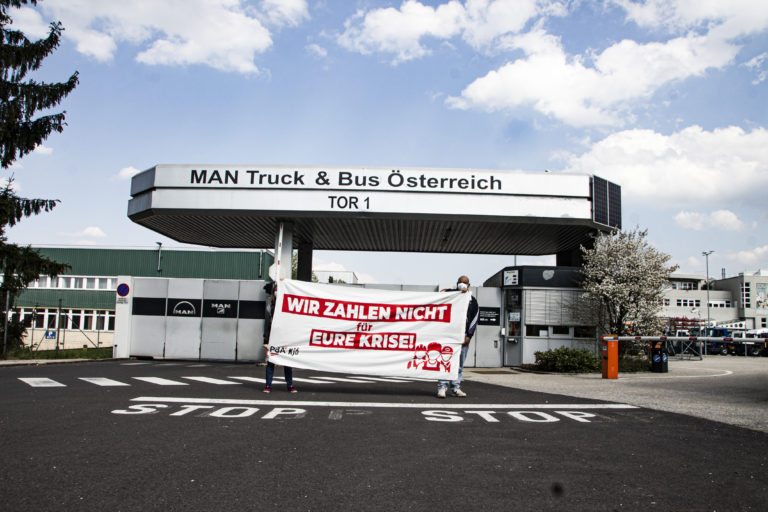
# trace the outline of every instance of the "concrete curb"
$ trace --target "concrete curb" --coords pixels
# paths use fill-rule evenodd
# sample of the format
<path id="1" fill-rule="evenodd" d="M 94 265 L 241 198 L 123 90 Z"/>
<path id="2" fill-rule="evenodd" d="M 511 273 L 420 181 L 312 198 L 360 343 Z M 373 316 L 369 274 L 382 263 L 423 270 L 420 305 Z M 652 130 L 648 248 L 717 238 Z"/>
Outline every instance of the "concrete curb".
<path id="1" fill-rule="evenodd" d="M 0 360 L 0 367 L 27 366 L 35 366 L 57 364 L 79 363 L 86 362 L 91 362 L 114 361 L 111 357 L 107 359 L 28 359 L 6 360 Z"/>

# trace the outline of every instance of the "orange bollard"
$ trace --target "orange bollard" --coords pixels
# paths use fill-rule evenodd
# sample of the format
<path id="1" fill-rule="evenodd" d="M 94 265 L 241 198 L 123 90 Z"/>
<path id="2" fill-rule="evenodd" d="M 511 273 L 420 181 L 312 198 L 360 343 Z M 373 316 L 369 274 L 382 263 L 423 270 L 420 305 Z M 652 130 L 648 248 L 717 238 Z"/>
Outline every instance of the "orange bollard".
<path id="1" fill-rule="evenodd" d="M 602 378 L 607 379 L 618 379 L 618 340 L 602 339 Z"/>

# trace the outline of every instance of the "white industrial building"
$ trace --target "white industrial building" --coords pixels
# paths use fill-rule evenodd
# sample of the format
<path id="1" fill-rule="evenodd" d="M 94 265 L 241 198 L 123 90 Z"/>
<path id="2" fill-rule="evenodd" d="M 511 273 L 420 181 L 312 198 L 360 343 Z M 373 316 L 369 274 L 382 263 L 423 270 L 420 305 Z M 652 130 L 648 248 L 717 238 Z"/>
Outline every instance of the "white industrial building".
<path id="1" fill-rule="evenodd" d="M 670 326 L 685 330 L 686 326 L 706 325 L 708 319 L 712 326 L 724 326 L 737 331 L 768 329 L 768 270 L 759 270 L 751 273 L 743 273 L 730 277 L 723 276 L 719 279 L 708 279 L 711 285 L 708 292 L 706 276 L 689 274 L 673 274 L 670 280 L 670 288 L 665 291 L 661 316 L 670 318 Z"/>

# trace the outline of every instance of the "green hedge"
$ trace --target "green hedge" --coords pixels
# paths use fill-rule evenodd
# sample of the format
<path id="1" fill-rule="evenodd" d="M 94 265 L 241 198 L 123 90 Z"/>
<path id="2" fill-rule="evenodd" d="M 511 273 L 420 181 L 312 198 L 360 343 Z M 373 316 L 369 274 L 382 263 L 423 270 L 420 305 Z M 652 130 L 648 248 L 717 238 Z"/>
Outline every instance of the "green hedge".
<path id="1" fill-rule="evenodd" d="M 564 347 L 543 352 L 539 351 L 535 352 L 535 368 L 540 371 L 560 372 L 569 373 L 584 373 L 600 371 L 601 367 L 600 357 L 587 349 L 579 349 Z"/>
<path id="2" fill-rule="evenodd" d="M 104 348 L 78 349 L 60 349 L 58 353 L 54 350 L 44 350 L 32 351 L 26 348 L 8 350 L 8 359 L 107 359 L 112 358 L 113 352 L 112 346 Z"/>

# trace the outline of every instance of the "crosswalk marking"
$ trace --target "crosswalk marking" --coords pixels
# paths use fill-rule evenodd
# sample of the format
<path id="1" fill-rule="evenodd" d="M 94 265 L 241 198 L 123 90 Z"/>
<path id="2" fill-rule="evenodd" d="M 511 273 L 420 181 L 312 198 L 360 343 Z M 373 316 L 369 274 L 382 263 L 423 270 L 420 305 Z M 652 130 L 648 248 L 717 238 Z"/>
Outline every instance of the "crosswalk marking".
<path id="1" fill-rule="evenodd" d="M 53 380 L 48 378 L 18 378 L 22 381 L 33 387 L 66 387 L 66 385 Z"/>
<path id="2" fill-rule="evenodd" d="M 130 384 L 122 382 L 107 378 L 97 377 L 80 377 L 79 379 L 96 385 L 105 387 L 112 386 L 130 386 Z"/>
<path id="3" fill-rule="evenodd" d="M 293 380 L 295 382 L 300 382 L 322 384 L 331 384 L 333 383 L 328 381 L 322 380 L 299 377 L 294 377 Z M 243 376 L 230 376 L 229 378 L 251 382 L 255 382 L 265 384 L 266 380 L 263 378 Z M 285 382 L 284 377 L 275 376 L 273 382 L 276 381 L 280 382 L 281 384 Z"/>
<path id="4" fill-rule="evenodd" d="M 265 379 L 253 377 L 243 376 L 232 376 L 229 378 L 251 382 L 255 382 L 264 384 L 266 383 Z"/>
<path id="5" fill-rule="evenodd" d="M 293 377 L 294 382 L 316 384 L 352 383 L 359 383 L 374 384 L 379 382 L 390 383 L 406 383 L 422 379 L 356 376 L 341 377 L 312 376 L 312 378 L 302 377 Z M 103 387 L 132 386 L 128 383 L 104 377 L 78 377 L 79 380 Z M 188 386 L 187 382 L 158 377 L 130 377 L 133 379 L 152 384 L 164 386 Z M 67 385 L 49 378 L 20 378 L 18 379 L 32 387 L 67 387 Z M 221 385 L 240 385 L 241 383 L 226 379 L 198 376 L 183 376 L 182 379 L 208 384 Z M 266 383 L 264 378 L 245 376 L 229 376 L 227 379 L 264 384 Z M 285 384 L 284 376 L 275 376 L 273 381 L 279 384 Z"/>
<path id="6" fill-rule="evenodd" d="M 238 385 L 242 384 L 238 382 L 234 382 L 226 380 L 207 377 L 199 377 L 191 376 L 193 377 L 186 376 L 181 378 L 195 381 L 213 384 L 220 385 Z"/>
<path id="7" fill-rule="evenodd" d="M 121 363 L 121 365 L 128 366 L 147 365 L 153 363 L 146 361 L 148 362 L 133 362 Z"/>
<path id="8" fill-rule="evenodd" d="M 358 379 L 363 379 L 367 381 L 382 382 L 397 383 L 401 383 L 412 382 L 409 380 L 403 380 L 395 378 L 385 378 L 373 377 L 359 376 L 354 377 Z"/>
<path id="9" fill-rule="evenodd" d="M 333 381 L 338 382 L 364 383 L 370 383 L 370 381 L 361 380 L 357 379 L 349 378 L 327 377 L 321 376 L 313 376 L 313 378 Z"/>
<path id="10" fill-rule="evenodd" d="M 312 383 L 321 384 L 328 384 L 333 383 L 324 380 L 320 380 L 316 379 L 299 377 L 293 377 L 293 381 L 300 382 Z"/>
<path id="11" fill-rule="evenodd" d="M 134 379 L 154 384 L 166 386 L 174 386 L 172 385 L 181 386 L 187 386 L 188 383 L 176 381 L 168 379 L 156 377 L 131 377 Z"/>

